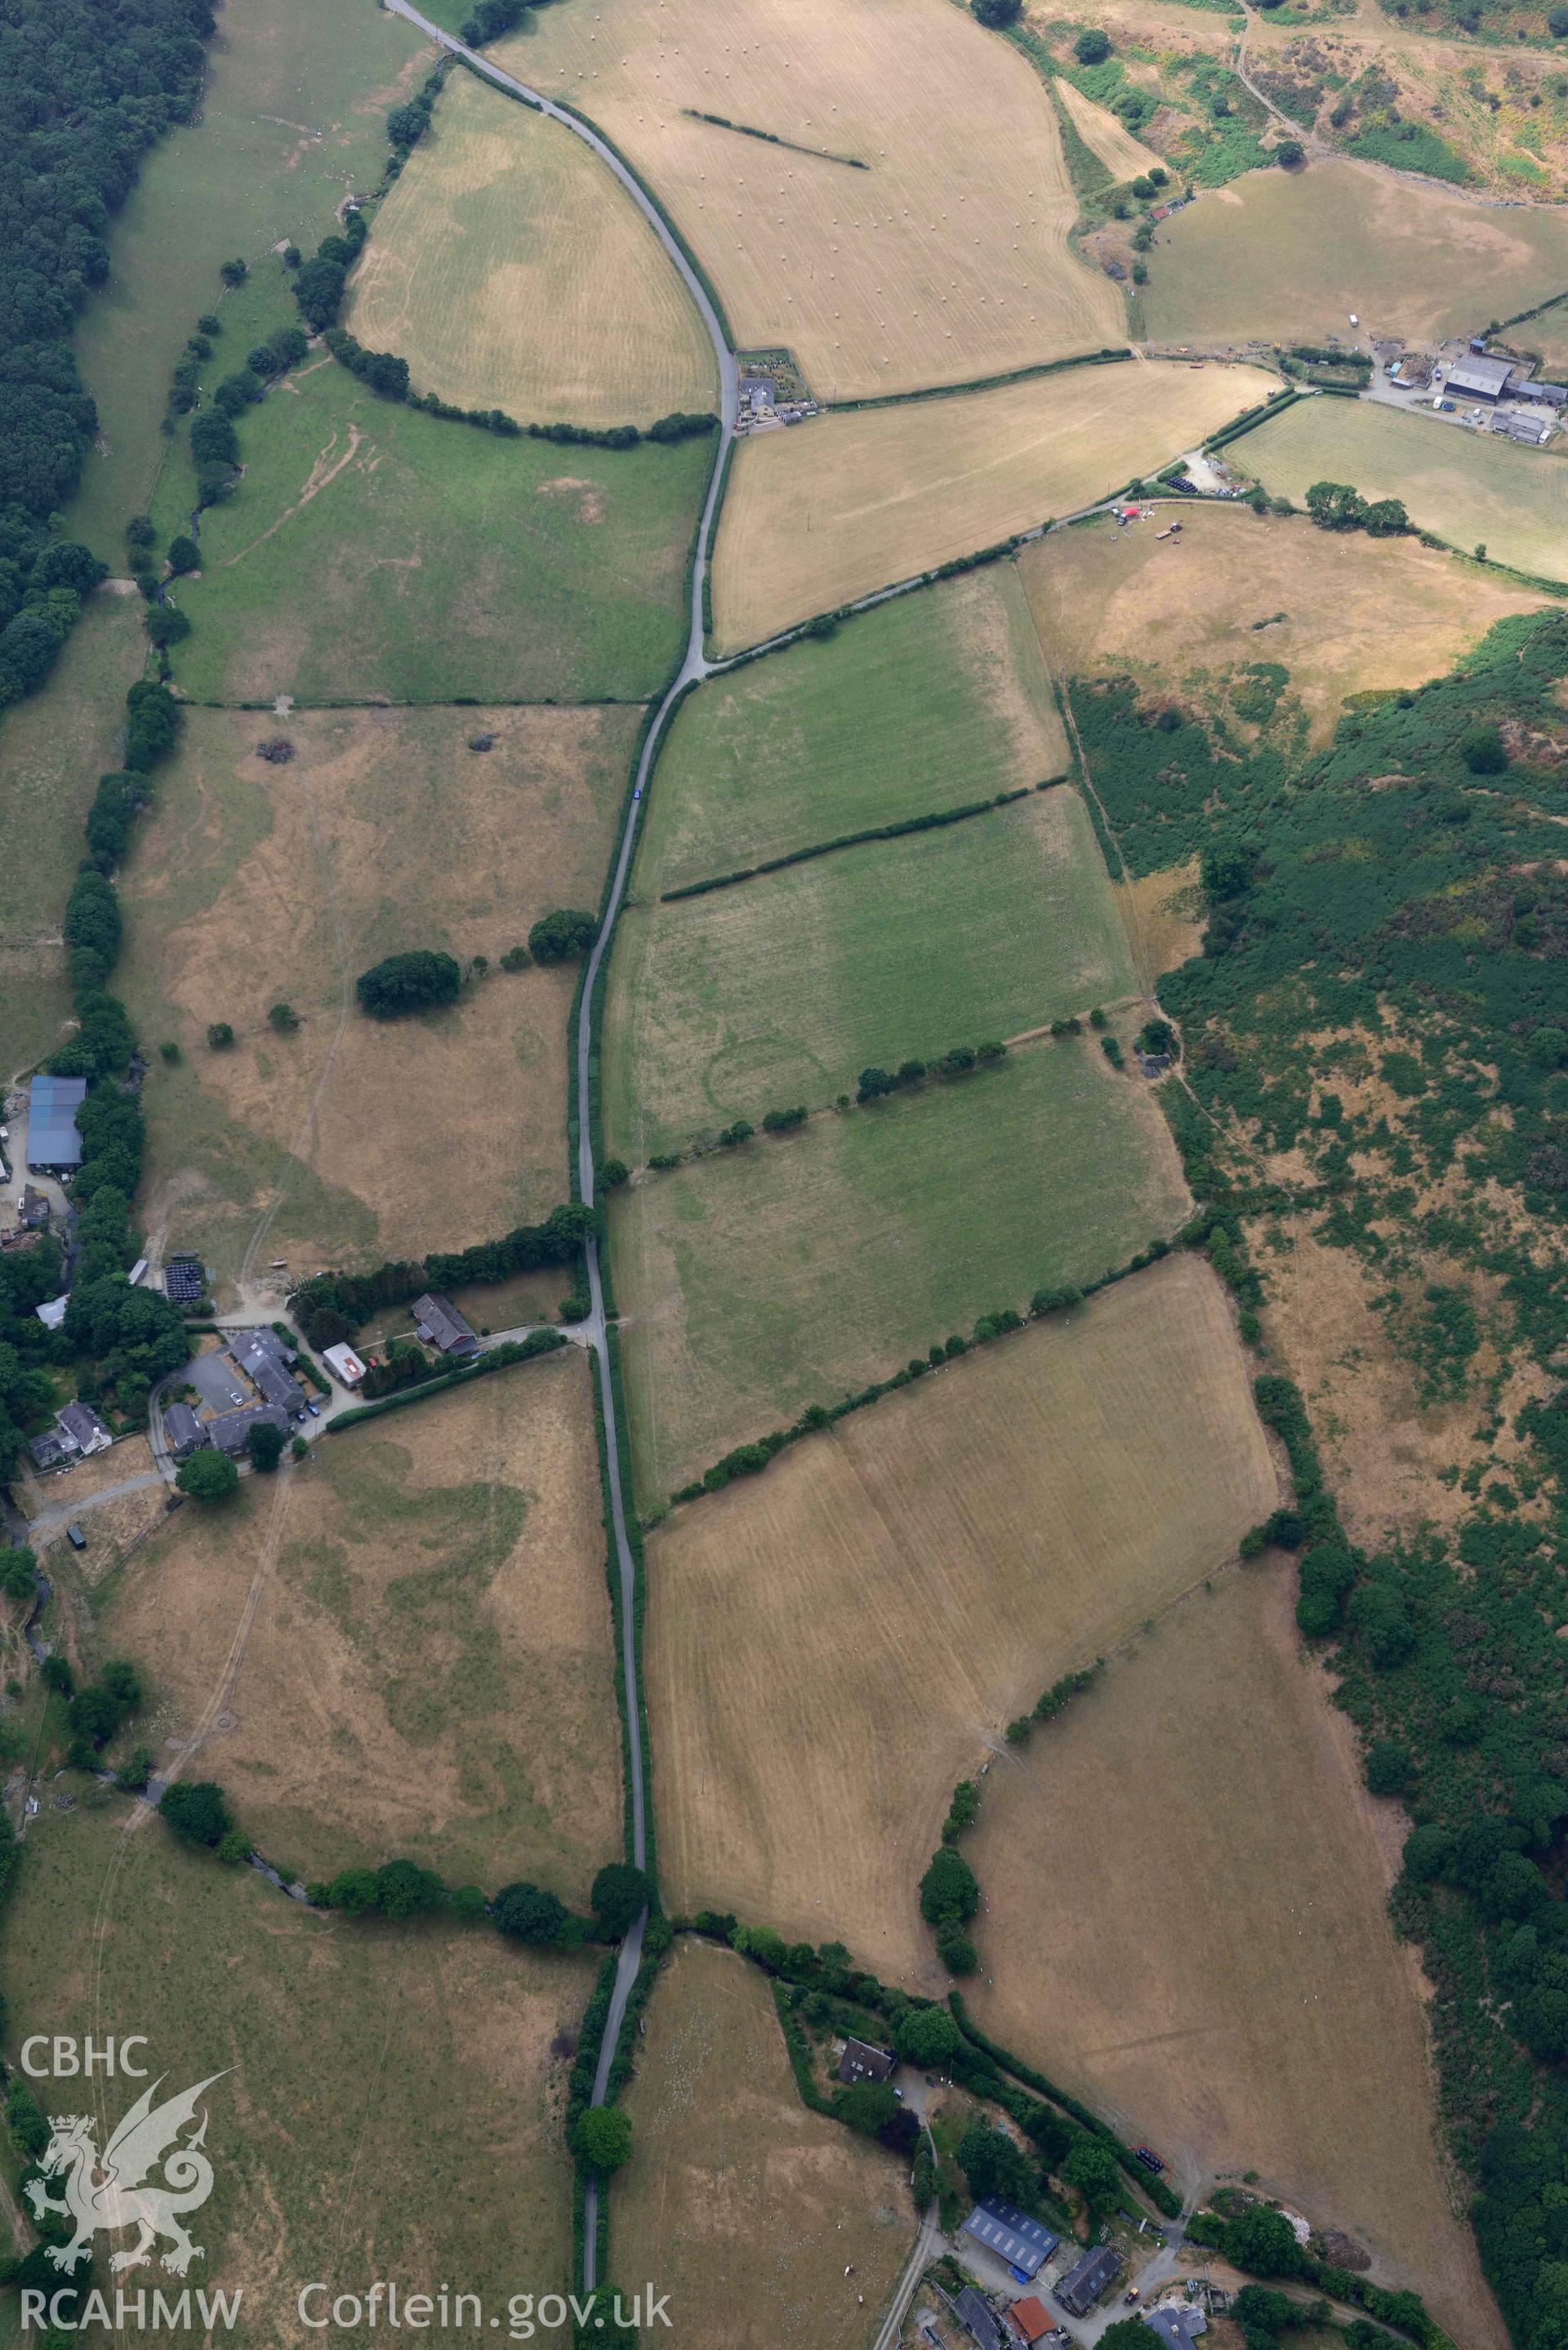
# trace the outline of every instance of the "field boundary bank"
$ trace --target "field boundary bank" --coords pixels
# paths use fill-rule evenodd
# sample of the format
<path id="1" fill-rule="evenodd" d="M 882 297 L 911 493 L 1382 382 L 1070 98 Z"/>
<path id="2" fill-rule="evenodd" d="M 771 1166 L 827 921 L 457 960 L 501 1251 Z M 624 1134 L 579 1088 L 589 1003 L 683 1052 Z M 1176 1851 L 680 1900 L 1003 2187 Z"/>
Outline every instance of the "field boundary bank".
<path id="1" fill-rule="evenodd" d="M 846 849 L 872 843 L 889 841 L 928 830 L 940 828 L 995 812 L 1030 796 L 1071 783 L 1071 775 L 1064 774 L 1045 778 L 1036 785 L 1021 786 L 985 800 L 962 804 L 949 810 L 939 810 L 814 844 L 746 868 L 659 892 L 659 903 L 673 903 L 738 885 Z"/>
<path id="2" fill-rule="evenodd" d="M 607 696 L 578 700 L 553 697 L 466 696 L 406 700 L 378 697 L 311 700 L 288 695 L 289 709 L 279 712 L 275 701 L 231 701 L 175 693 L 176 703 L 182 710 L 203 710 L 271 716 L 286 721 L 288 717 L 327 712 L 514 709 L 518 710 L 647 708 L 659 697 Z"/>
<path id="3" fill-rule="evenodd" d="M 1102 347 L 1096 351 L 1075 354 L 971 380 L 929 386 L 898 393 L 819 403 L 824 413 L 853 413 L 983 392 L 1024 381 L 1085 368 L 1133 362 L 1139 355 L 1130 347 Z"/>

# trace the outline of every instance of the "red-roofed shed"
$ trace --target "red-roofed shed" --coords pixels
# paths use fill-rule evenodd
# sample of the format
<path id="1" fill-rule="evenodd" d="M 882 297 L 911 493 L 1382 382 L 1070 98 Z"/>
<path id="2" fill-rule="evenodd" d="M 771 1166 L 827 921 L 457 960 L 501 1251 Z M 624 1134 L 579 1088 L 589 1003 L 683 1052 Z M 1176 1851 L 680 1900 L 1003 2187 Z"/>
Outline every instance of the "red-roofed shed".
<path id="1" fill-rule="evenodd" d="M 1031 2296 L 1012 2304 L 1005 2312 L 1006 2319 L 1018 2342 L 1030 2346 L 1036 2344 L 1054 2329 L 1054 2322 L 1038 2297 Z"/>

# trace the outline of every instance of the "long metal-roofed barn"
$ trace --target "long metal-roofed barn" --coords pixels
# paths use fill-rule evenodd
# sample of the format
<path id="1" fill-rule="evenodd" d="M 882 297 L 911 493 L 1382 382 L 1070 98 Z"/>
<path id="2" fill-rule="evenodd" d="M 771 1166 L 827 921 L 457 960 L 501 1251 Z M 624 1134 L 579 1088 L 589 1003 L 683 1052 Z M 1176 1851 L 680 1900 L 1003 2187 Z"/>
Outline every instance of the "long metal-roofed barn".
<path id="1" fill-rule="evenodd" d="M 1454 363 L 1449 370 L 1445 390 L 1452 395 L 1490 401 L 1499 400 L 1518 363 L 1512 359 L 1472 355 Z"/>
<path id="2" fill-rule="evenodd" d="M 34 1077 L 30 1084 L 26 1151 L 27 1166 L 35 1170 L 68 1170 L 80 1165 L 83 1139 L 76 1123 L 76 1111 L 87 1097 L 87 1079 L 40 1075 Z"/>
<path id="3" fill-rule="evenodd" d="M 1058 2246 L 1059 2238 L 1021 2210 L 992 2197 L 975 2206 L 963 2223 L 962 2232 L 981 2244 L 1025 2281 L 1032 2279 Z"/>

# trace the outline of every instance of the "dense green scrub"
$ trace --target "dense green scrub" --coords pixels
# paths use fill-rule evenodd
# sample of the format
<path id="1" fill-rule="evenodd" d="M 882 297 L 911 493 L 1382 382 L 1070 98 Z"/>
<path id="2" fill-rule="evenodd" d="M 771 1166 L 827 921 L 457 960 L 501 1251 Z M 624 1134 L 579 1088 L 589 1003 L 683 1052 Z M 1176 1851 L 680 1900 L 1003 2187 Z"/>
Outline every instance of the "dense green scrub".
<path id="1" fill-rule="evenodd" d="M 71 494 L 97 427 L 96 410 L 81 385 L 72 348 L 77 315 L 109 273 L 107 227 L 134 183 L 141 153 L 194 105 L 212 16 L 206 0 L 5 0 L 0 8 L 0 709 L 35 690 L 47 674 L 100 570 L 85 548 L 49 538 L 49 522 Z"/>
<path id="2" fill-rule="evenodd" d="M 1364 1734 L 1374 1791 L 1403 1796 L 1415 1825 L 1392 1907 L 1431 1975 L 1444 2114 L 1457 2155 L 1482 2188 L 1476 2218 L 1484 2261 L 1517 2341 L 1544 2350 L 1568 2343 L 1568 1921 L 1562 1869 L 1568 1841 L 1568 878 L 1559 869 L 1568 804 L 1568 619 L 1553 614 L 1502 622 L 1453 675 L 1346 712 L 1327 752 L 1307 762 L 1287 681 L 1260 670 L 1251 741 L 1231 720 L 1144 705 L 1126 681 L 1077 685 L 1072 706 L 1120 854 L 1139 873 L 1199 852 L 1210 917 L 1205 951 L 1162 983 L 1164 1007 L 1182 1023 L 1189 1093 L 1177 1118 L 1194 1188 L 1220 1216 L 1225 1250 L 1251 1249 L 1242 1289 L 1267 1301 L 1270 1253 L 1292 1246 L 1276 1212 L 1308 1211 L 1319 1241 L 1355 1252 L 1380 1284 L 1374 1302 L 1425 1406 L 1460 1397 L 1479 1406 L 1469 1466 L 1443 1472 L 1469 1506 L 1448 1539 L 1432 1533 L 1366 1556 L 1333 1526 L 1305 1531 L 1299 1620 L 1307 1636 L 1332 1640 L 1341 1700 Z M 1537 1400 L 1509 1406 L 1516 1448 L 1496 1461 L 1508 1377 L 1529 1365 Z M 1296 1153 L 1282 1180 L 1266 1154 Z"/>

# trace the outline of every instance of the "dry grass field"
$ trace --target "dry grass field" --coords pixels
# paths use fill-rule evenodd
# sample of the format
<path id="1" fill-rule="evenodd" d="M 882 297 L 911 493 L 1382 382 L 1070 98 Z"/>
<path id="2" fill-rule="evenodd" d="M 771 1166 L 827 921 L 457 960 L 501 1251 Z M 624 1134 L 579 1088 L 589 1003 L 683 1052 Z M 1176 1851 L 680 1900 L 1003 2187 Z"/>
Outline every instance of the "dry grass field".
<path id="1" fill-rule="evenodd" d="M 635 2159 L 615 2189 L 613 2273 L 628 2286 L 650 2276 L 670 2293 L 681 2350 L 776 2350 L 781 2343 L 810 2345 L 812 2350 L 863 2350 L 914 2242 L 915 2226 L 902 2164 L 865 2138 L 808 2110 L 797 2095 L 768 1981 L 734 1954 L 688 1939 L 676 1945 L 652 1994 L 635 2079 L 624 2101 L 634 2127 Z"/>
<path id="2" fill-rule="evenodd" d="M 1134 977 L 1102 854 L 1079 793 L 1067 785 L 954 826 L 845 850 L 695 899 L 628 910 L 618 934 L 606 1014 L 605 1091 L 609 1148 L 625 1159 L 680 1147 L 744 1114 L 755 1125 L 768 1107 L 828 1106 L 870 1063 L 894 1069 L 910 1055 L 931 1062 L 953 1042 L 1009 1037 L 1132 995 Z"/>
<path id="3" fill-rule="evenodd" d="M 743 442 L 735 452 L 713 560 L 714 632 L 722 650 L 737 650 L 815 613 L 1095 502 L 1190 447 L 1273 390 L 1273 380 L 1250 366 L 1210 366 L 1201 369 L 1147 361 L 1090 369 L 886 411 L 837 414 Z"/>
<path id="4" fill-rule="evenodd" d="M 1232 446 L 1231 460 L 1273 494 L 1302 501 L 1310 484 L 1324 478 L 1350 482 L 1366 497 L 1397 496 L 1406 503 L 1412 523 L 1466 549 L 1483 544 L 1490 559 L 1549 579 L 1568 579 L 1568 461 L 1478 432 L 1362 401 L 1324 399 L 1303 402 Z"/>
<path id="5" fill-rule="evenodd" d="M 362 2293 L 371 2279 L 400 2278 L 405 2293 L 452 2284 L 504 2309 L 509 2292 L 562 2289 L 571 2282 L 571 2172 L 560 2126 L 570 2046 L 593 1982 L 593 1962 L 506 1944 L 487 1927 L 387 1927 L 318 1918 L 286 1900 L 255 1874 L 181 1848 L 151 1812 L 96 1791 L 64 1814 L 45 1795 L 0 1939 L 8 1995 L 7 2054 L 28 2032 L 146 2033 L 151 2072 L 170 2075 L 165 2095 L 225 2071 L 204 2098 L 215 2183 L 196 2232 L 206 2251 L 184 2282 L 203 2291 L 244 2289 L 238 2341 L 297 2344 L 296 2293 L 311 2279 Z M 47 2109 L 88 2104 L 111 2126 L 130 2102 L 131 2085 L 99 2075 L 91 2083 L 37 2084 Z M 121 2280 L 130 2287 L 181 2289 L 154 2265 Z"/>
<path id="6" fill-rule="evenodd" d="M 712 1904 L 818 1940 L 836 1934 L 877 1971 L 939 1988 L 934 1956 L 918 1915 L 916 1887 L 954 1785 L 1052 1679 L 1101 1653 L 1231 1556 L 1238 1535 L 1274 1505 L 1276 1480 L 1225 1294 L 1207 1264 L 1182 1255 L 1117 1285 L 1085 1308 L 998 1344 L 790 1449 L 765 1471 L 676 1514 L 650 1541 L 646 1666 L 665 1890 L 672 1908 Z M 1031 1876 L 1043 1901 L 1059 1881 L 1054 1866 Z"/>
<path id="7" fill-rule="evenodd" d="M 640 712 L 636 709 L 503 708 L 268 714 L 192 712 L 121 885 L 130 931 L 123 989 L 148 1048 L 171 1036 L 184 1054 L 176 1066 L 154 1059 L 144 1096 L 151 1132 L 149 1221 L 177 1245 L 199 1246 L 224 1281 L 245 1262 L 287 1257 L 297 1273 L 352 1255 L 366 1263 L 452 1246 L 535 1220 L 566 1196 L 566 1034 L 574 970 L 500 971 L 498 961 L 551 906 L 596 906 Z M 369 1020 L 353 1003 L 356 976 L 388 952 L 417 947 L 489 956 L 491 972 L 444 1012 L 388 1023 Z M 296 748 L 286 765 L 258 759 L 254 743 L 284 730 Z M 302 1022 L 292 1035 L 275 1033 L 267 1012 L 283 1000 Z M 236 1033 L 230 1050 L 210 1052 L 204 1032 L 221 1019 Z M 496 738 L 485 754 L 466 747 L 482 732 Z"/>
<path id="8" fill-rule="evenodd" d="M 677 21 L 658 0 L 611 0 L 604 9 L 544 11 L 528 31 L 497 46 L 497 59 L 534 84 L 571 101 L 610 135 L 653 187 L 715 282 L 739 348 L 788 345 L 818 398 L 846 399 L 967 380 L 1115 342 L 1125 334 L 1125 305 L 1116 288 L 1073 255 L 1067 241 L 1076 211 L 1050 95 L 1024 59 L 942 0 L 756 0 L 742 22 L 719 0 L 686 0 Z M 695 118 L 702 112 L 793 143 L 777 147 Z"/>
<path id="9" fill-rule="evenodd" d="M 1484 286 L 1487 314 L 1505 317 L 1542 300 L 1568 285 L 1568 217 L 1560 210 L 1490 207 L 1348 159 L 1315 160 L 1305 172 L 1256 172 L 1209 193 L 1159 226 L 1142 297 L 1150 338 L 1207 347 L 1343 336 L 1438 338 L 1475 328 L 1477 286 Z"/>
<path id="10" fill-rule="evenodd" d="M 711 409 L 715 396 L 711 352 L 696 310 L 643 217 L 581 139 L 471 76 L 458 72 L 448 80 L 432 124 L 383 205 L 352 282 L 348 328 L 371 348 L 391 348 L 408 359 L 416 385 L 465 407 L 501 406 L 523 421 L 566 421 L 594 427 L 648 423 L 673 410 Z"/>
<path id="11" fill-rule="evenodd" d="M 1408 541 L 1323 533 L 1303 517 L 1260 517 L 1236 507 L 1192 505 L 1182 511 L 1180 538 L 1157 539 L 1174 509 L 1161 508 L 1159 523 L 1120 531 L 1106 522 L 1055 535 L 1023 552 L 1018 566 L 1053 662 L 1064 675 L 1134 673 L 1198 699 L 1217 697 L 1234 671 L 1261 660 L 1284 665 L 1316 743 L 1326 742 L 1346 698 L 1369 690 L 1413 687 L 1449 670 L 1499 619 L 1541 607 L 1542 597 Z M 1249 435 L 1236 446 L 1242 465 L 1258 442 Z"/>
<path id="12" fill-rule="evenodd" d="M 825 1111 L 794 1134 L 715 1152 L 612 1195 L 611 1219 L 638 1499 L 644 1508 L 660 1501 L 733 1446 L 792 1421 L 809 1404 L 836 1401 L 1002 1306 L 1024 1307 L 1036 1287 L 1094 1278 L 1179 1226 L 1189 1200 L 1168 1127 L 1143 1080 L 1114 1075 L 1091 1037 L 1020 1050 L 994 1068 L 858 1109 Z"/>
<path id="13" fill-rule="evenodd" d="M 151 1693 L 137 1731 L 153 1745 L 161 1771 L 186 1752 L 185 1774 L 218 1778 L 266 1856 L 307 1879 L 404 1855 L 490 1892 L 519 1875 L 537 1879 L 582 1907 L 595 1869 L 619 1852 L 619 1752 L 589 1365 L 576 1348 L 546 1362 L 505 1372 L 320 1442 L 306 1466 L 244 1482 L 233 1506 L 217 1514 L 186 1509 L 104 1596 L 99 1645 L 137 1660 Z M 231 1653 L 253 1592 L 260 1593 L 236 1671 Z"/>
<path id="14" fill-rule="evenodd" d="M 659 754 L 633 880 L 639 899 L 862 828 L 966 804 L 1066 773 L 1070 759 L 1033 615 L 1014 566 L 995 565 L 875 608 L 822 641 L 809 640 L 710 681 L 682 705 Z"/>
<path id="15" fill-rule="evenodd" d="M 1094 154 L 1105 164 L 1117 181 L 1131 180 L 1161 164 L 1163 159 L 1137 140 L 1108 109 L 1097 104 L 1064 78 L 1057 78 L 1053 86 L 1075 130 Z"/>
<path id="16" fill-rule="evenodd" d="M 1332 1709 L 1325 1675 L 1301 1655 L 1293 1618 L 1294 1575 L 1282 1565 L 1247 1567 L 1167 1617 L 1137 1651 L 990 1780 L 979 1825 L 964 1846 L 984 1890 L 973 2012 L 986 2029 L 1113 2118 L 1129 2138 L 1152 2140 L 1189 2184 L 1221 2169 L 1251 2172 L 1319 2224 L 1341 2224 L 1372 2251 L 1380 2275 L 1417 2286 L 1454 2339 L 1481 2350 L 1506 2345 L 1438 2141 L 1436 2106 L 1415 1954 L 1396 1942 L 1384 1908 L 1388 1877 L 1347 1723 Z M 1063 1901 L 1063 1884 L 1091 1887 L 1088 1897 Z"/>

